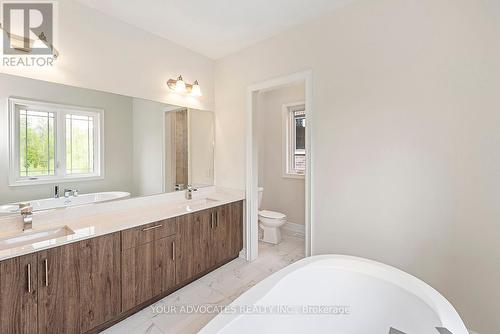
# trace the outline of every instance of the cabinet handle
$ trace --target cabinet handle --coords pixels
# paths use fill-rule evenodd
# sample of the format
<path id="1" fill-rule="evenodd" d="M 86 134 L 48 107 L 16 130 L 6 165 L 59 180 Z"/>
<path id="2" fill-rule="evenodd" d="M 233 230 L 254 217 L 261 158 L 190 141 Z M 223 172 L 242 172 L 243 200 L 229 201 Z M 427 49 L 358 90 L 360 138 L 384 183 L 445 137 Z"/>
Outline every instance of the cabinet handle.
<path id="1" fill-rule="evenodd" d="M 143 233 L 144 232 L 155 229 L 160 228 L 164 225 L 162 224 L 154 226 L 151 227 L 145 228 L 142 229 Z"/>
<path id="2" fill-rule="evenodd" d="M 45 274 L 45 286 L 48 287 L 49 285 L 49 281 L 48 264 L 48 259 L 46 259 L 44 260 Z"/>
<path id="3" fill-rule="evenodd" d="M 215 220 L 215 227 L 218 228 L 219 224 L 219 211 L 216 211 L 215 214 L 216 219 Z"/>
<path id="4" fill-rule="evenodd" d="M 214 227 L 214 212 L 211 212 L 211 217 L 210 226 L 212 230 Z"/>
<path id="5" fill-rule="evenodd" d="M 172 241 L 172 260 L 176 261 L 175 260 L 175 241 Z"/>
<path id="6" fill-rule="evenodd" d="M 31 264 L 27 264 L 27 275 L 28 293 L 31 293 L 32 292 L 31 285 Z"/>

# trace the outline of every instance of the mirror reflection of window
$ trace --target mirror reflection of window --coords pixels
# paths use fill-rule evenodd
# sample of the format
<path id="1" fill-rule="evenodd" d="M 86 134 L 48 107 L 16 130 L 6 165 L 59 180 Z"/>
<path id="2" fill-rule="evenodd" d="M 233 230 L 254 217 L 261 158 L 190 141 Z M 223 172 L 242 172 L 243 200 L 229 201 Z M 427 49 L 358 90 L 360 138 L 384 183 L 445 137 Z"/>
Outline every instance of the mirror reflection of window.
<path id="1" fill-rule="evenodd" d="M 54 122 L 54 113 L 30 110 L 22 107 L 19 111 L 19 146 L 15 149 L 19 149 L 19 176 L 22 178 L 27 177 L 50 176 L 55 175 L 55 145 Z"/>
<path id="2" fill-rule="evenodd" d="M 99 121 L 103 114 L 103 110 L 88 108 L 16 98 L 9 98 L 9 114 L 11 131 L 15 134 L 9 143 L 11 163 L 9 173 L 9 186 L 24 186 L 46 184 L 52 182 L 81 181 L 85 178 L 101 177 L 100 163 L 101 155 Z"/>
<path id="3" fill-rule="evenodd" d="M 67 114 L 66 117 L 66 172 L 68 175 L 75 174 L 90 174 L 94 172 L 94 116 L 83 115 Z"/>

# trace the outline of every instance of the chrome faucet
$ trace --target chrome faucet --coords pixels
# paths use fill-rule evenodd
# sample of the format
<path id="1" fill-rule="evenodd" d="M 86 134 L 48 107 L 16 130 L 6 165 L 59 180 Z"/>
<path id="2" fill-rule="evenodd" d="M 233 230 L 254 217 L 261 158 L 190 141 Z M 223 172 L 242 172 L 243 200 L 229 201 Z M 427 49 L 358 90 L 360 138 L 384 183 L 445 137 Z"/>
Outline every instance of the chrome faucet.
<path id="1" fill-rule="evenodd" d="M 64 202 L 65 205 L 70 205 L 71 203 L 71 201 L 70 196 L 77 197 L 78 195 L 78 190 L 69 189 L 65 189 L 64 192 L 65 201 Z"/>
<path id="2" fill-rule="evenodd" d="M 76 189 L 65 189 L 64 192 L 64 197 L 67 198 L 71 196 L 76 197 L 78 196 L 78 190 Z"/>
<path id="3" fill-rule="evenodd" d="M 20 203 L 19 206 L 20 211 L 23 218 L 23 231 L 29 231 L 32 229 L 33 213 L 33 207 L 29 204 L 31 203 Z"/>
<path id="4" fill-rule="evenodd" d="M 193 192 L 197 191 L 198 189 L 195 188 L 190 185 L 189 184 L 186 188 L 186 199 L 191 201 L 192 197 Z"/>

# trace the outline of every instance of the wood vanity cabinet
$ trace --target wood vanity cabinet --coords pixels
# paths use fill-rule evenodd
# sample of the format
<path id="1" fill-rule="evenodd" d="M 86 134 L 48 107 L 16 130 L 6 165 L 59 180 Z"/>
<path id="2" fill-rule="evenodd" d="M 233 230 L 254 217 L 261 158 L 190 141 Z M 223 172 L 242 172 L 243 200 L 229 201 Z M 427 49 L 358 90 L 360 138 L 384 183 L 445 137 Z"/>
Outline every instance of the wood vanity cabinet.
<path id="1" fill-rule="evenodd" d="M 121 254 L 122 264 L 122 274 L 121 278 L 122 284 L 122 311 L 127 311 L 138 305 L 174 288 L 176 284 L 175 277 L 175 265 L 177 222 L 175 218 L 155 223 L 142 226 L 124 231 L 122 231 L 122 250 Z"/>
<path id="2" fill-rule="evenodd" d="M 205 210 L 70 244 L 11 259 L 0 261 L 0 333 L 19 334 L 66 334 L 97 333 L 118 321 L 225 263 L 237 257 L 243 246 L 243 205 L 241 201 Z"/>
<path id="3" fill-rule="evenodd" d="M 177 258 L 177 284 L 181 284 L 194 278 L 207 271 L 215 268 L 221 264 L 238 256 L 239 253 L 243 247 L 242 212 L 242 201 L 219 206 L 215 208 L 202 211 L 178 218 L 178 230 L 179 250 Z"/>
<path id="4" fill-rule="evenodd" d="M 37 258 L 36 254 L 32 254 L 10 259 L 0 262 L 0 319 L 1 333 L 18 334 L 26 334 L 37 333 L 38 320 L 37 319 Z"/>
<path id="5" fill-rule="evenodd" d="M 78 333 L 83 333 L 119 315 L 121 294 L 120 287 L 120 233 L 115 233 L 39 252 L 38 257 L 38 334 L 61 333 L 67 334 Z"/>

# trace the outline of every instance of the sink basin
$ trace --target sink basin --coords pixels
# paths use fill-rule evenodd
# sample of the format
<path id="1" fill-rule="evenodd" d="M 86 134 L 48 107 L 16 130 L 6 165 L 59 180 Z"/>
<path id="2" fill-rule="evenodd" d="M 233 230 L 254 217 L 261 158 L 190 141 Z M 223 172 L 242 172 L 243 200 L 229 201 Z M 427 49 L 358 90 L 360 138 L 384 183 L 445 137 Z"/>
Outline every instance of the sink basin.
<path id="1" fill-rule="evenodd" d="M 42 241 L 45 241 L 74 234 L 73 230 L 66 226 L 49 229 L 41 230 L 34 230 L 23 232 L 18 233 L 10 236 L 0 237 L 0 250 L 4 250 L 7 249 L 31 244 Z"/>
<path id="2" fill-rule="evenodd" d="M 0 214 L 10 214 L 15 213 L 19 211 L 19 205 L 11 204 L 7 204 L 3 205 L 0 205 Z"/>
<path id="3" fill-rule="evenodd" d="M 182 206 L 183 209 L 189 212 L 197 209 L 201 207 L 214 204 L 220 201 L 217 201 L 219 200 L 208 198 L 204 198 L 200 199 L 197 199 L 189 200 L 184 204 Z"/>

